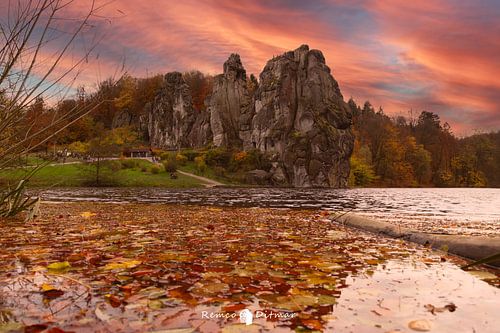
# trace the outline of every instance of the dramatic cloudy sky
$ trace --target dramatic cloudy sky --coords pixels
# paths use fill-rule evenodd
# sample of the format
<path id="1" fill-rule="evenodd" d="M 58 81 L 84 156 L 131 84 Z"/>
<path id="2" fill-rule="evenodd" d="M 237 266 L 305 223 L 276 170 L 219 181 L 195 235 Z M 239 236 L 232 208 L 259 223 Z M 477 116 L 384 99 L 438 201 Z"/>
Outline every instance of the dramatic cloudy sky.
<path id="1" fill-rule="evenodd" d="M 170 71 L 196 69 L 214 74 L 222 71 L 222 64 L 231 52 L 239 53 L 248 72 L 258 75 L 269 58 L 304 44 L 322 50 L 346 100 L 352 96 L 359 104 L 369 99 L 375 107 L 382 106 L 388 114 L 406 114 L 411 108 L 416 112 L 423 110 L 437 112 L 459 134 L 471 134 L 475 130 L 500 130 L 500 12 L 500 0 L 415 1 L 401 0 L 248 0 L 115 0 L 99 12 L 108 19 L 96 20 L 94 30 L 104 36 L 82 79 L 104 78 L 119 69 L 124 59 L 126 70 L 135 75 L 142 76 Z M 79 6 L 84 7 L 88 0 L 77 0 Z"/>

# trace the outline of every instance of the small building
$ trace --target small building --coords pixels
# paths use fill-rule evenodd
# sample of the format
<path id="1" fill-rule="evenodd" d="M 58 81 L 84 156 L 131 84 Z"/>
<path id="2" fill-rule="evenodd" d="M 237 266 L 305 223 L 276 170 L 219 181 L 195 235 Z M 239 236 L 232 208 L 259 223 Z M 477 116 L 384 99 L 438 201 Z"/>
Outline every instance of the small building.
<path id="1" fill-rule="evenodd" d="M 132 149 L 127 149 L 123 151 L 123 156 L 131 158 L 150 158 L 154 155 L 153 154 L 152 150 L 149 148 L 130 148 Z"/>

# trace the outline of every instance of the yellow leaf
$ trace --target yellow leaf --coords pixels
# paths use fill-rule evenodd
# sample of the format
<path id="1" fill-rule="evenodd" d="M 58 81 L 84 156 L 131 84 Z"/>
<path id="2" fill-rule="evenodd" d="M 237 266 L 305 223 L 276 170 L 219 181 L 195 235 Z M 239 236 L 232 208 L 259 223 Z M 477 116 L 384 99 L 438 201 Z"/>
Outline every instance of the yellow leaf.
<path id="1" fill-rule="evenodd" d="M 47 269 L 57 271 L 66 269 L 71 267 L 71 266 L 68 261 L 63 261 L 65 262 L 56 262 L 48 265 L 47 268 Z"/>
<path id="2" fill-rule="evenodd" d="M 43 284 L 42 284 L 41 288 L 44 292 L 45 291 L 55 290 L 56 288 L 51 285 L 45 283 Z"/>
<path id="3" fill-rule="evenodd" d="M 83 212 L 82 214 L 81 212 L 81 217 L 85 218 L 89 218 L 96 215 L 95 213 L 89 212 Z"/>
<path id="4" fill-rule="evenodd" d="M 127 261 L 122 261 L 114 263 L 110 263 L 105 266 L 104 269 L 109 270 L 126 269 L 133 268 L 141 264 L 141 261 L 135 260 L 125 260 Z"/>

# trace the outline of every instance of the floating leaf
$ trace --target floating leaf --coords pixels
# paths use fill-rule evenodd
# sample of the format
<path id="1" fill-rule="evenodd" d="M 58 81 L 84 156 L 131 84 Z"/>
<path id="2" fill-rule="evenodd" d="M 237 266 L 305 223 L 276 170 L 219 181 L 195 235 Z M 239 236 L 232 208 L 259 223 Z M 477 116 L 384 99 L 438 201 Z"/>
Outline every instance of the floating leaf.
<path id="1" fill-rule="evenodd" d="M 423 305 L 425 306 L 423 307 L 434 315 L 437 313 L 446 312 L 444 311 L 454 312 L 456 309 L 457 308 L 455 304 L 454 303 L 450 303 L 442 307 L 435 307 L 434 305 L 430 304 Z"/>
<path id="2" fill-rule="evenodd" d="M 148 307 L 155 310 L 163 308 L 164 306 L 163 302 L 159 300 L 150 300 L 148 303 Z"/>
<path id="3" fill-rule="evenodd" d="M 43 324 L 35 324 L 33 325 L 25 326 L 24 328 L 24 332 L 27 333 L 37 333 L 47 331 L 45 330 L 49 327 L 47 325 Z"/>
<path id="4" fill-rule="evenodd" d="M 228 285 L 224 283 L 212 282 L 203 282 L 205 283 L 200 283 L 196 284 L 192 291 L 194 293 L 201 295 L 209 296 L 218 294 L 219 293 L 230 290 Z"/>
<path id="5" fill-rule="evenodd" d="M 295 296 L 281 296 L 277 298 L 277 302 L 273 305 L 280 309 L 286 310 L 295 311 L 303 310 L 305 307 L 314 305 L 318 302 L 318 298 L 314 296 L 310 295 L 297 295 Z"/>
<path id="6" fill-rule="evenodd" d="M 320 331 L 321 330 L 323 329 L 323 326 L 319 320 L 315 319 L 303 319 L 302 321 L 303 325 L 311 329 Z"/>
<path id="7" fill-rule="evenodd" d="M 56 289 L 49 289 L 51 290 L 44 291 L 43 294 L 44 298 L 49 299 L 51 300 L 59 297 L 63 295 L 64 293 L 63 291 Z"/>
<path id="8" fill-rule="evenodd" d="M 106 270 L 111 270 L 128 269 L 133 268 L 141 264 L 143 262 L 136 260 L 124 260 L 116 262 L 110 263 L 109 263 L 103 268 Z"/>
<path id="9" fill-rule="evenodd" d="M 336 304 L 337 300 L 334 296 L 326 295 L 319 295 L 318 298 L 318 303 L 322 305 L 331 305 Z"/>
<path id="10" fill-rule="evenodd" d="M 5 333 L 22 331 L 20 330 L 25 326 L 20 323 L 14 322 L 9 322 L 5 323 L 0 323 L 0 333 Z"/>
<path id="11" fill-rule="evenodd" d="M 328 230 L 327 233 L 326 238 L 333 240 L 338 240 L 346 238 L 346 233 L 342 231 L 332 230 Z"/>
<path id="12" fill-rule="evenodd" d="M 88 218 L 87 219 L 91 217 L 96 215 L 95 213 L 89 212 L 88 211 L 86 212 L 81 213 L 81 215 L 80 216 L 84 218 Z"/>
<path id="13" fill-rule="evenodd" d="M 110 305 L 115 308 L 120 306 L 122 302 L 121 301 L 117 296 L 109 294 L 105 295 L 105 296 Z"/>
<path id="14" fill-rule="evenodd" d="M 71 267 L 70 263 L 67 261 L 63 261 L 65 262 L 58 262 L 52 263 L 47 266 L 47 269 L 51 271 L 62 271 L 67 269 Z"/>
<path id="15" fill-rule="evenodd" d="M 408 323 L 408 327 L 413 330 L 421 332 L 426 332 L 431 330 L 431 326 L 430 322 L 424 319 L 420 320 L 415 320 Z"/>
<path id="16" fill-rule="evenodd" d="M 43 285 L 42 283 L 41 289 L 44 291 L 48 291 L 56 289 L 56 288 L 49 284 L 45 283 Z"/>

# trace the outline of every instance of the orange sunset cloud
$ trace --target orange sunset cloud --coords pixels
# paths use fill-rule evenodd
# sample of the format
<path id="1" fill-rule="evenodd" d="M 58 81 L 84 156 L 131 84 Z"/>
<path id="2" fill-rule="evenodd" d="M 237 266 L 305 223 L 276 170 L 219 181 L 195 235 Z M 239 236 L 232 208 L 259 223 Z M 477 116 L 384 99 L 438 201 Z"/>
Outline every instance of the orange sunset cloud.
<path id="1" fill-rule="evenodd" d="M 346 99 L 352 97 L 359 103 L 369 100 L 376 107 L 382 106 L 389 115 L 406 114 L 410 109 L 436 112 L 460 134 L 470 134 L 474 129 L 491 130 L 500 129 L 500 108 L 497 101 L 500 97 L 500 63 L 497 58 L 500 51 L 500 20 L 500 3 L 492 1 L 463 3 L 454 1 L 430 1 L 415 3 L 400 0 L 378 1 L 365 0 L 351 1 L 323 0 L 310 2 L 298 1 L 264 1 L 238 2 L 226 0 L 145 1 L 119 0 L 105 5 L 93 19 L 91 33 L 99 37 L 100 41 L 80 77 L 81 83 L 94 86 L 98 81 L 117 74 L 122 68 L 133 75 L 144 76 L 176 70 L 182 71 L 194 69 L 214 74 L 221 72 L 223 63 L 231 53 L 239 53 L 248 72 L 258 75 L 269 58 L 304 44 L 322 51 Z M 79 1 L 71 9 L 72 13 L 84 12 L 89 5 L 90 1 Z M 73 63 L 70 58 L 62 62 L 65 69 Z"/>

